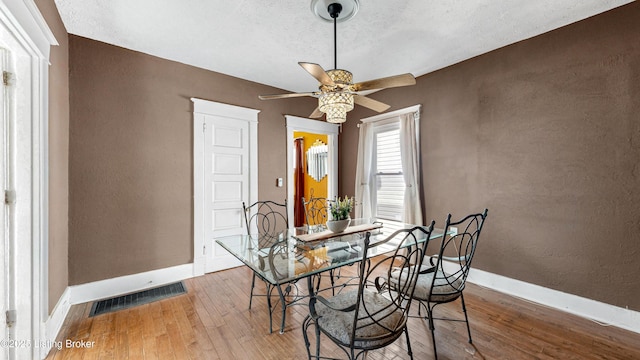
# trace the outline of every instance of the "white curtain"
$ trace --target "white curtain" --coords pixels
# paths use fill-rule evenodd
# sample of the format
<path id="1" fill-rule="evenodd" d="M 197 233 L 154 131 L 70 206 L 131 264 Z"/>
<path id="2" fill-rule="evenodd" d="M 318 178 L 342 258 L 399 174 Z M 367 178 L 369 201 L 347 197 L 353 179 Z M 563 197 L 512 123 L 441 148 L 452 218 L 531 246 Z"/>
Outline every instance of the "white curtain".
<path id="1" fill-rule="evenodd" d="M 373 137 L 373 125 L 365 122 L 360 124 L 355 184 L 355 217 L 358 218 L 372 219 L 373 213 L 374 215 L 371 192 L 376 188 L 371 185 L 374 178 L 372 171 Z"/>
<path id="2" fill-rule="evenodd" d="M 417 139 L 417 133 L 416 124 L 419 120 L 417 111 L 411 113 L 400 115 L 400 145 L 402 168 L 405 183 L 404 206 L 404 222 L 410 224 L 423 225 L 419 187 L 420 168 L 419 163 L 419 145 Z"/>

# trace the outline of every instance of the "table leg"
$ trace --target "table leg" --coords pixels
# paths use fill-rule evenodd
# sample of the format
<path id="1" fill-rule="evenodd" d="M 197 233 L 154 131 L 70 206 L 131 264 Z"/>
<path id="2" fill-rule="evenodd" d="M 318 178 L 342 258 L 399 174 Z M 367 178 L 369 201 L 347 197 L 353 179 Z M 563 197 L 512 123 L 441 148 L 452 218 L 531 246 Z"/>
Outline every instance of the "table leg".
<path id="1" fill-rule="evenodd" d="M 256 276 L 254 271 L 252 278 L 252 280 L 250 294 L 249 309 L 251 309 L 252 303 L 253 294 L 255 285 L 255 282 Z"/>
<path id="2" fill-rule="evenodd" d="M 267 287 L 267 299 L 269 314 L 269 327 L 270 335 L 272 332 L 272 316 L 273 312 L 271 302 L 271 295 L 272 287 L 273 286 L 269 285 Z"/>
<path id="3" fill-rule="evenodd" d="M 284 334 L 285 321 L 286 315 L 286 309 L 287 305 L 285 299 L 282 289 L 280 285 L 277 285 L 278 293 L 280 297 L 282 312 L 281 326 L 280 330 L 280 334 Z M 288 283 L 287 286 L 291 286 Z"/>

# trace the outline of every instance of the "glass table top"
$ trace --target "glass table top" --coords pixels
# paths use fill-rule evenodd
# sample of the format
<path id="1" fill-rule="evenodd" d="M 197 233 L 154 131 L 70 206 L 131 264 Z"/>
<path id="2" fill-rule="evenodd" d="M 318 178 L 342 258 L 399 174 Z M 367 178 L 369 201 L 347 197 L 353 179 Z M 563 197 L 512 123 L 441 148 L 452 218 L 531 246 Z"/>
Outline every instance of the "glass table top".
<path id="1" fill-rule="evenodd" d="M 249 267 L 260 276 L 274 285 L 289 282 L 322 272 L 358 262 L 363 259 L 364 242 L 367 231 L 359 231 L 348 233 L 351 228 L 360 226 L 354 230 L 368 228 L 368 222 L 361 219 L 351 221 L 350 227 L 342 233 L 326 235 L 331 237 L 310 241 L 299 240 L 314 232 L 329 232 L 322 228 L 305 227 L 290 229 L 275 236 L 243 235 L 234 235 L 216 238 L 216 242 Z M 370 240 L 372 244 L 386 239 L 399 229 L 406 228 L 411 229 L 417 225 L 404 224 L 392 227 L 383 225 L 379 228 L 370 230 Z M 394 251 L 406 233 L 402 233 L 387 243 L 376 248 L 369 253 L 368 258 L 390 251 Z M 440 229 L 433 229 L 430 239 L 442 238 L 444 230 Z"/>

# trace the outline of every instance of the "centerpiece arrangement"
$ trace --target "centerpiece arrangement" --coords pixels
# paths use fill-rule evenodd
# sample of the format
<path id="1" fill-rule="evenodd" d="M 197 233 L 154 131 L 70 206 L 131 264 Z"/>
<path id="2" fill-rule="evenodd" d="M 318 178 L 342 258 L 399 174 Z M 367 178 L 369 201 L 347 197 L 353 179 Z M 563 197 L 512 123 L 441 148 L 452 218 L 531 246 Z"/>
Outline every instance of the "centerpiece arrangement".
<path id="1" fill-rule="evenodd" d="M 329 202 L 330 218 L 327 222 L 327 228 L 334 233 L 338 233 L 344 231 L 349 225 L 351 220 L 350 213 L 353 209 L 354 201 L 353 197 L 345 197 L 344 199 L 340 198 L 336 200 Z"/>

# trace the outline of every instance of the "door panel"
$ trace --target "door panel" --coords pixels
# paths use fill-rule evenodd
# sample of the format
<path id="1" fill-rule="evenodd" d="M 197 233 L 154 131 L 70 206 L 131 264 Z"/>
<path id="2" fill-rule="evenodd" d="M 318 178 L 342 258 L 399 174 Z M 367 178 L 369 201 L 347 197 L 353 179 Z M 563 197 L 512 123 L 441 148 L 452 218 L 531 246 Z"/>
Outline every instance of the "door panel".
<path id="1" fill-rule="evenodd" d="M 212 249 L 207 255 L 205 271 L 209 272 L 221 270 L 241 265 L 238 260 L 214 242 L 213 238 L 229 235 L 233 235 L 245 232 L 243 224 L 242 202 L 249 203 L 249 183 L 250 179 L 249 168 L 249 125 L 247 121 L 232 119 L 218 116 L 206 115 L 205 120 L 205 196 L 205 240 L 208 244 L 207 248 Z"/>
<path id="2" fill-rule="evenodd" d="M 243 228 L 242 215 L 242 208 L 239 209 L 235 208 L 231 208 L 227 209 L 213 209 L 213 227 L 216 231 L 220 232 L 228 230 L 234 230 L 238 228 Z M 240 211 L 240 215 L 239 217 L 238 211 Z"/>
<path id="3" fill-rule="evenodd" d="M 217 153 L 214 152 L 212 157 L 213 165 L 213 175 L 243 175 L 243 154 L 239 154 Z M 217 150 L 220 151 L 220 148 Z"/>
<path id="4" fill-rule="evenodd" d="M 212 184 L 213 188 L 213 202 L 230 201 L 243 201 L 243 185 L 242 181 L 220 181 Z"/>

